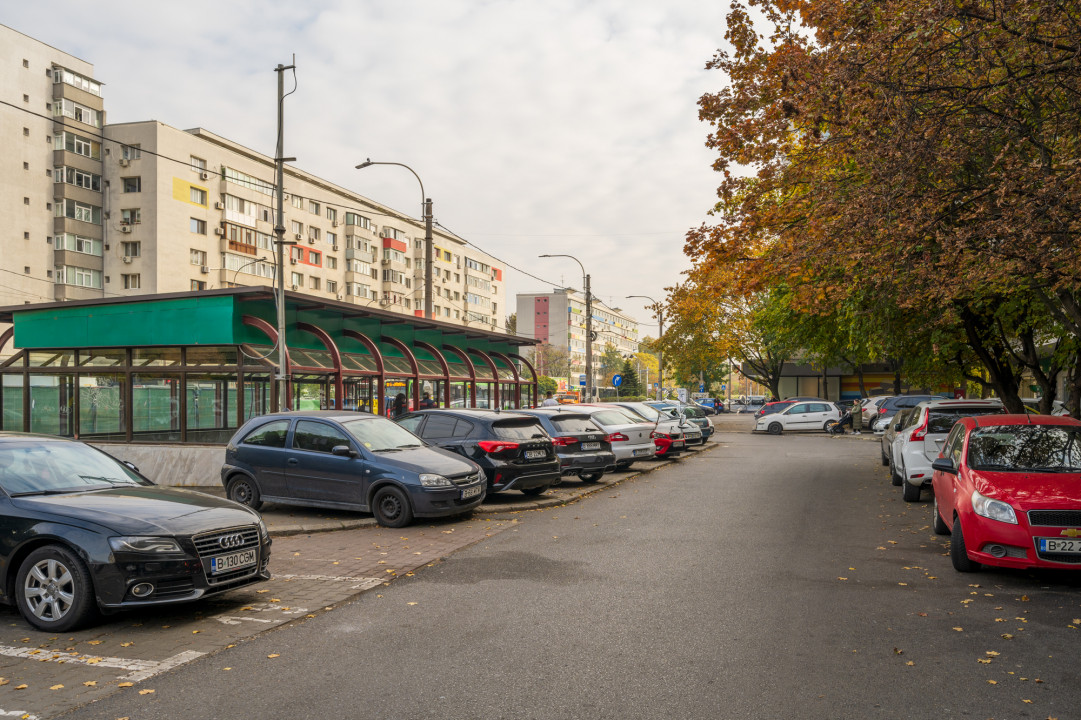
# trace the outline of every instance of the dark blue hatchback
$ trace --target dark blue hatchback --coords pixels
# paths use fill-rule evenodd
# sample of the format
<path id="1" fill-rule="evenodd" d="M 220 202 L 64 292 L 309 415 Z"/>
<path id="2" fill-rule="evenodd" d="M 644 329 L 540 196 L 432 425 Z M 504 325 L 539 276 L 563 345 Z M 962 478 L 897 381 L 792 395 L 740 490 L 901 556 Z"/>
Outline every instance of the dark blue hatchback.
<path id="1" fill-rule="evenodd" d="M 456 454 L 430 446 L 404 428 L 384 418 L 372 414 L 343 411 L 307 411 L 270 414 L 251 420 L 241 427 L 228 444 L 221 477 L 229 498 L 256 509 L 265 501 L 297 505 L 372 512 L 379 524 L 389 527 L 404 527 L 415 517 L 437 517 L 469 512 L 484 500 L 487 480 L 478 465 Z"/>

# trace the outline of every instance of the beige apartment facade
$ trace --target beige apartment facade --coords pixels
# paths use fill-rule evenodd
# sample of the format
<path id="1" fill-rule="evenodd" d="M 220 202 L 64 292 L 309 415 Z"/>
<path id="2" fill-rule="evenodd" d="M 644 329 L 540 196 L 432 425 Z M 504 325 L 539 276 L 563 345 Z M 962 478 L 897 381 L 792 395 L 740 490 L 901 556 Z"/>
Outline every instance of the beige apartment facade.
<path id="1" fill-rule="evenodd" d="M 0 98 L 27 111 L 0 108 L 0 141 L 10 150 L 0 162 L 0 211 L 9 221 L 0 232 L 3 256 L 0 306 L 47 301 L 194 291 L 243 286 L 264 286 L 276 283 L 274 163 L 271 158 L 201 128 L 183 131 L 156 120 L 105 125 L 100 83 L 93 79 L 92 65 L 0 25 Z M 284 272 L 286 289 L 311 295 L 420 317 L 424 307 L 424 223 L 292 166 L 285 167 L 284 229 L 287 246 Z M 434 232 L 433 313 L 439 320 L 502 332 L 505 301 L 502 263 L 438 229 Z"/>

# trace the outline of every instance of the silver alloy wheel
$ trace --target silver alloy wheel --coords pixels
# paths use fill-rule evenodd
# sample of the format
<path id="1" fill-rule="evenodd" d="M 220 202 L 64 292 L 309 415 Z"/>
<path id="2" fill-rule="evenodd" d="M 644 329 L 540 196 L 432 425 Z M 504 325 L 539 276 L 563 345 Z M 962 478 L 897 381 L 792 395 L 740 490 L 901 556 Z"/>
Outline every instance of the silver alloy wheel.
<path id="1" fill-rule="evenodd" d="M 24 599 L 30 611 L 38 618 L 51 622 L 59 621 L 70 611 L 75 600 L 75 580 L 69 568 L 59 560 L 48 558 L 38 562 L 27 573 L 22 591 Z"/>

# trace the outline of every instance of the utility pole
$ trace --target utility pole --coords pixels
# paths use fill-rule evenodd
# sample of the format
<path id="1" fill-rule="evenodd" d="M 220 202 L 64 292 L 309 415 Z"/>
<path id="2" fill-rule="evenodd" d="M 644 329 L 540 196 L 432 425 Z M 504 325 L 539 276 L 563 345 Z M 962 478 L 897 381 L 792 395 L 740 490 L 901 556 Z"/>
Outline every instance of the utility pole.
<path id="1" fill-rule="evenodd" d="M 586 402 L 592 402 L 593 398 L 593 387 L 594 383 L 593 370 L 593 354 L 592 309 L 591 278 L 589 274 L 585 274 L 586 329 Z"/>
<path id="2" fill-rule="evenodd" d="M 431 198 L 425 198 L 424 205 L 425 233 L 425 276 L 424 280 L 425 304 L 425 319 L 431 320 L 433 316 L 433 244 L 432 225 L 433 221 L 432 208 L 432 202 Z"/>
<path id="3" fill-rule="evenodd" d="M 286 244 L 284 237 L 285 232 L 283 213 L 284 189 L 284 162 L 297 159 L 284 157 L 284 72 L 295 68 L 295 54 L 292 66 L 285 66 L 278 64 L 275 70 L 278 74 L 277 83 L 277 141 L 275 157 L 276 173 L 276 202 L 277 208 L 274 232 L 276 237 L 276 258 L 278 282 L 276 297 L 278 345 L 278 362 L 276 372 L 276 379 L 278 383 L 278 411 L 290 410 L 288 387 L 290 373 L 286 337 L 286 313 L 284 248 Z"/>

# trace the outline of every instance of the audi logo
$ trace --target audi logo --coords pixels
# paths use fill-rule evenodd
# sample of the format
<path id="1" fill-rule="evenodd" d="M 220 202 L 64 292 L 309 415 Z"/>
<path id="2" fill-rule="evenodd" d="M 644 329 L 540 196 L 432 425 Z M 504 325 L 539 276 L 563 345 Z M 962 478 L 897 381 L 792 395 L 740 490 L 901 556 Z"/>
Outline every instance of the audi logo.
<path id="1" fill-rule="evenodd" d="M 244 537 L 240 534 L 223 535 L 219 540 L 219 544 L 221 547 L 226 549 L 239 547 L 244 544 Z"/>

